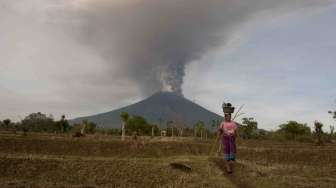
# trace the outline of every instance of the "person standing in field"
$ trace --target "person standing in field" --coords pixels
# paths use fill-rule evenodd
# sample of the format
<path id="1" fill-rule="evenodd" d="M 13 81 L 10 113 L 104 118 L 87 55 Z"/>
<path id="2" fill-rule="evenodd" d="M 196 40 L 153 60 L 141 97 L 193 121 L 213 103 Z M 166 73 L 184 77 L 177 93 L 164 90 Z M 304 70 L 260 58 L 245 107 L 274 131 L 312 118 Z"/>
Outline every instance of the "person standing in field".
<path id="1" fill-rule="evenodd" d="M 236 158 L 236 138 L 238 133 L 237 132 L 237 125 L 231 118 L 231 113 L 232 115 L 234 109 L 231 105 L 230 103 L 224 105 L 226 105 L 225 107 L 223 104 L 224 116 L 224 120 L 219 127 L 219 133 L 224 149 L 224 158 L 226 161 L 226 170 L 228 173 L 232 173 L 233 167 L 234 162 Z M 231 110 L 227 110 L 227 108 L 231 108 Z M 230 113 L 225 113 L 229 111 Z"/>

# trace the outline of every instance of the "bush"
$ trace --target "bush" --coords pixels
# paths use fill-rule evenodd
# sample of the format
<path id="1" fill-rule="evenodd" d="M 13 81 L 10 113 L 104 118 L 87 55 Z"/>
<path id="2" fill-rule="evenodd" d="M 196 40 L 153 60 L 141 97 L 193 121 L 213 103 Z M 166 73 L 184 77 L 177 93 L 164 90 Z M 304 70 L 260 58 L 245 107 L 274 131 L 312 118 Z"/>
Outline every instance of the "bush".
<path id="1" fill-rule="evenodd" d="M 44 114 L 40 112 L 36 113 L 33 113 L 24 118 L 21 123 L 21 128 L 27 130 L 27 131 L 40 132 L 52 132 L 57 131 L 57 126 L 55 122 L 52 117 L 48 117 Z"/>
<path id="2" fill-rule="evenodd" d="M 0 128 L 3 130 L 11 130 L 15 128 L 15 124 L 13 123 L 12 122 L 10 119 L 6 119 L 2 121 L 0 121 Z"/>
<path id="3" fill-rule="evenodd" d="M 289 121 L 288 123 L 280 125 L 280 129 L 277 131 L 281 134 L 282 133 L 288 139 L 292 140 L 296 140 L 298 137 L 299 136 L 311 136 L 311 131 L 310 127 L 306 126 L 308 125 L 306 124 L 299 123 L 295 121 Z"/>
<path id="4" fill-rule="evenodd" d="M 158 129 L 157 125 L 152 125 L 148 123 L 147 123 L 146 119 L 140 116 L 134 116 L 130 118 L 129 118 L 126 125 L 126 133 L 129 135 L 133 134 L 133 132 L 137 132 L 138 135 L 151 135 L 152 133 L 152 129 L 154 126 L 154 133 L 155 135 L 159 135 L 159 127 Z"/>
<path id="5" fill-rule="evenodd" d="M 55 122 L 55 124 L 57 131 L 62 132 L 67 132 L 70 128 L 69 122 L 66 120 L 65 115 L 62 115 L 62 117 L 60 121 Z"/>
<path id="6" fill-rule="evenodd" d="M 288 135 L 282 131 L 276 130 L 278 131 L 271 131 L 267 132 L 267 133 L 263 138 L 263 139 L 272 140 L 276 141 L 285 142 L 289 140 L 294 140 L 300 142 L 307 142 L 312 143 L 314 141 L 312 135 L 307 134 L 305 135 L 298 135 L 294 138 L 296 139 L 288 139 Z"/>
<path id="7" fill-rule="evenodd" d="M 262 134 L 265 132 L 260 132 L 258 129 L 258 122 L 253 119 L 255 118 L 243 118 L 242 120 L 242 124 L 239 129 L 240 129 L 239 131 L 240 135 L 244 138 L 251 139 L 255 139 L 261 136 L 263 135 L 259 135 L 260 133 Z"/>
<path id="8" fill-rule="evenodd" d="M 93 134 L 96 132 L 97 125 L 93 122 L 91 122 L 87 120 L 83 120 L 82 123 L 78 124 L 74 124 L 72 128 L 72 132 L 82 132 L 83 129 L 84 133 Z"/>
<path id="9" fill-rule="evenodd" d="M 106 130 L 106 132 L 108 135 L 119 136 L 121 135 L 121 130 L 119 129 L 110 129 Z"/>

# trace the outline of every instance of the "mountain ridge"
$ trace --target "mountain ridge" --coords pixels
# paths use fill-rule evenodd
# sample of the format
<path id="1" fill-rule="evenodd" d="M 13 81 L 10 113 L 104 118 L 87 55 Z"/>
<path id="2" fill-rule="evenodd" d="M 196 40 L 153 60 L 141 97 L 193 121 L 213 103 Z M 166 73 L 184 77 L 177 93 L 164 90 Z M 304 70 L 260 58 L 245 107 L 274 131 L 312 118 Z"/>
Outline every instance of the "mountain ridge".
<path id="1" fill-rule="evenodd" d="M 120 116 L 121 112 L 128 112 L 131 116 L 135 116 L 135 115 L 144 117 L 150 123 L 159 125 L 161 127 L 165 127 L 168 121 L 182 122 L 188 127 L 193 127 L 194 124 L 199 121 L 203 121 L 205 124 L 210 125 L 213 120 L 222 120 L 223 117 L 215 113 L 210 111 L 199 105 L 191 101 L 180 95 L 170 92 L 158 92 L 149 97 L 145 99 L 130 105 L 117 109 L 111 111 L 90 116 L 82 117 L 77 118 L 69 121 L 73 124 L 78 123 L 84 120 L 88 120 L 96 123 L 98 126 L 106 128 L 120 128 L 121 124 Z"/>

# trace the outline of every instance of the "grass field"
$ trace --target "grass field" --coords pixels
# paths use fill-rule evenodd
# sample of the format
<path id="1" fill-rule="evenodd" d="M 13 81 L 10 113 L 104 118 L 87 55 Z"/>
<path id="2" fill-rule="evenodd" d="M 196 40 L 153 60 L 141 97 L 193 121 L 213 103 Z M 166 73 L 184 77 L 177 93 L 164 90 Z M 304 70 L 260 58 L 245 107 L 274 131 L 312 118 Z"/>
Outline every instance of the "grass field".
<path id="1" fill-rule="evenodd" d="M 233 174 L 229 175 L 224 172 L 224 162 L 220 156 L 208 155 L 215 140 L 197 141 L 191 138 L 176 139 L 162 138 L 143 138 L 137 141 L 128 141 L 122 142 L 115 137 L 100 135 L 91 135 L 84 138 L 73 138 L 69 135 L 37 134 L 30 134 L 26 137 L 20 134 L 0 133 L 0 187 L 105 187 L 229 187 L 336 187 L 336 143 L 318 147 L 313 144 L 286 142 L 262 141 L 258 140 L 240 141 L 238 148 L 238 159 Z M 192 168 L 191 173 L 171 167 L 172 162 L 184 163 Z"/>

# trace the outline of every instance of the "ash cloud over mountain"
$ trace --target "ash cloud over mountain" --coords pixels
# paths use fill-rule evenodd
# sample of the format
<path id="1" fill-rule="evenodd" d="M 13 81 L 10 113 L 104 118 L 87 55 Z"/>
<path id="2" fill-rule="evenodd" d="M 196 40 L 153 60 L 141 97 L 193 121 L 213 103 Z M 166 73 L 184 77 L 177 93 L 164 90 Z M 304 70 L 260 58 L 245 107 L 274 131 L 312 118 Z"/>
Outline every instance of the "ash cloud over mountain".
<path id="1" fill-rule="evenodd" d="M 226 43 L 239 27 L 250 19 L 256 19 L 259 13 L 270 12 L 266 15 L 272 16 L 298 10 L 302 8 L 321 5 L 329 1 L 305 0 L 189 0 L 148 0 L 126 1 L 122 3 L 118 1 L 105 1 L 88 1 L 79 13 L 82 32 L 77 39 L 84 44 L 92 46 L 105 58 L 106 62 L 117 69 L 118 75 L 128 77 L 139 86 L 143 94 L 147 95 L 159 91 L 172 91 L 182 95 L 182 87 L 186 66 L 190 63 L 198 60 L 209 51 Z"/>
<path id="2" fill-rule="evenodd" d="M 23 95 L 32 96 L 36 94 L 41 94 L 40 99 L 47 99 L 51 94 L 59 96 L 55 101 L 72 102 L 77 105 L 93 99 L 95 104 L 105 104 L 114 99 L 120 100 L 121 96 L 134 96 L 135 91 L 140 96 L 147 96 L 159 91 L 173 91 L 182 95 L 182 87 L 187 65 L 197 61 L 208 52 L 220 46 L 228 45 L 228 41 L 240 30 L 242 25 L 252 20 L 264 20 L 291 12 L 296 12 L 306 8 L 325 7 L 331 2 L 327 0 L 158 0 L 23 0 L 19 1 L 7 0 L 0 0 L 0 31 L 1 39 L 0 48 L 1 74 L 6 76 L 7 80 L 15 80 L 17 76 L 24 78 L 27 83 L 18 82 L 14 84 L 8 81 L 4 87 L 14 90 L 22 85 L 35 90 L 22 90 Z"/>

